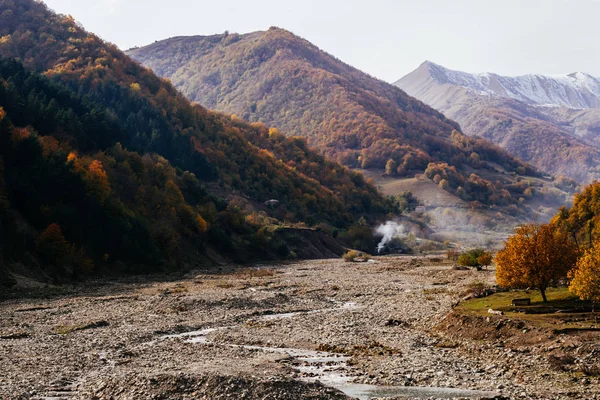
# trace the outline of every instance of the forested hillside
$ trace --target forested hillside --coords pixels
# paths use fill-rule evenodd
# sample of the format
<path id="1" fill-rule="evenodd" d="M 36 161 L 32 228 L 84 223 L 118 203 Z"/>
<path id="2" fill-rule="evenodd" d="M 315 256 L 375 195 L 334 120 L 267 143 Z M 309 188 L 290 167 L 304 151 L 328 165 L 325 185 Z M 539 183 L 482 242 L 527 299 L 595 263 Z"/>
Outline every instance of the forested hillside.
<path id="1" fill-rule="evenodd" d="M 397 178 L 409 177 L 425 172 L 428 177 L 442 183 L 443 188 L 467 201 L 475 201 L 490 205 L 518 204 L 519 198 L 526 198 L 527 185 L 518 184 L 510 173 L 521 175 L 538 175 L 534 169 L 487 141 L 468 137 L 459 132 L 459 126 L 436 111 L 391 85 L 371 77 L 345 64 L 306 41 L 282 29 L 272 28 L 267 31 L 241 35 L 228 33 L 211 36 L 177 37 L 128 51 L 130 55 L 162 76 L 170 79 L 187 97 L 208 107 L 236 114 L 245 119 L 262 122 L 279 128 L 288 135 L 300 135 L 308 138 L 308 143 L 326 155 L 352 168 L 375 169 Z M 488 180 L 486 171 L 505 171 L 503 179 Z"/>
<path id="2" fill-rule="evenodd" d="M 286 255 L 285 243 L 277 243 L 269 226 L 284 222 L 321 223 L 340 228 L 348 227 L 364 215 L 369 221 L 392 211 L 392 206 L 363 177 L 309 150 L 303 139 L 289 139 L 261 124 L 249 124 L 190 103 L 168 83 L 131 60 L 118 49 L 79 27 L 71 17 L 53 14 L 41 3 L 31 0 L 0 0 L 0 145 L 0 214 L 4 261 L 28 261 L 52 276 L 73 276 L 99 265 L 144 271 L 150 266 L 179 266 L 194 258 L 195 263 L 221 255 L 237 261 Z M 262 204 L 269 200 L 277 201 L 268 207 Z"/>

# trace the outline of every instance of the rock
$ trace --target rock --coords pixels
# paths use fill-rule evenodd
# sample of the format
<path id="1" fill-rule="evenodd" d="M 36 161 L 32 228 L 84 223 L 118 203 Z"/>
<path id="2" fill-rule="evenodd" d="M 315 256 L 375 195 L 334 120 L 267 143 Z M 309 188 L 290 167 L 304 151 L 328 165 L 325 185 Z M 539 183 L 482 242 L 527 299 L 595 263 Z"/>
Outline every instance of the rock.
<path id="1" fill-rule="evenodd" d="M 401 326 L 405 323 L 400 320 L 396 319 L 388 319 L 386 323 L 385 322 L 385 326 Z"/>

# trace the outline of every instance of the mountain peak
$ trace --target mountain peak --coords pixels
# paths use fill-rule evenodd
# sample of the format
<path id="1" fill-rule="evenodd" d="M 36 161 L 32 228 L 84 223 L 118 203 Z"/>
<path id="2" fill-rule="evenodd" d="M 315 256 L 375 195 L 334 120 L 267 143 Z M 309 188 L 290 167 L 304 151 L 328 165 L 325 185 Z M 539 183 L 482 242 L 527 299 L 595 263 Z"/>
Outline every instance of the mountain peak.
<path id="1" fill-rule="evenodd" d="M 463 87 L 475 92 L 495 96 L 514 99 L 533 105 L 542 105 L 563 106 L 576 109 L 600 108 L 600 80 L 586 73 L 576 72 L 566 75 L 553 75 L 531 74 L 511 77 L 498 75 L 493 73 L 479 73 L 475 74 L 449 69 L 429 61 L 425 61 L 414 71 L 396 83 L 401 87 L 416 89 L 416 80 L 422 87 L 425 83 L 426 73 L 430 82 L 441 85 L 448 84 Z"/>
<path id="2" fill-rule="evenodd" d="M 426 69 L 430 72 L 442 72 L 448 70 L 448 69 L 439 64 L 436 63 L 429 60 L 427 60 L 420 64 L 420 65 L 418 69 Z"/>

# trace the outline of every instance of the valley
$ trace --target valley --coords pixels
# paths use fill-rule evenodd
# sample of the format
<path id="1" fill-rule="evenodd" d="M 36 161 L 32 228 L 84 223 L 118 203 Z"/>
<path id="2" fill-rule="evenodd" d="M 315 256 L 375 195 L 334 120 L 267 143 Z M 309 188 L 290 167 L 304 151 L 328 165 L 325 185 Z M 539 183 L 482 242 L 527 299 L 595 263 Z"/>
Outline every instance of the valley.
<path id="1" fill-rule="evenodd" d="M 401 179 L 387 176 L 382 171 L 372 170 L 361 170 L 365 177 L 370 180 L 385 195 L 396 196 L 411 192 L 424 208 L 421 212 L 410 214 L 424 222 L 432 231 L 427 237 L 440 242 L 450 242 L 464 248 L 475 247 L 500 248 L 503 242 L 510 234 L 514 233 L 514 227 L 530 219 L 544 221 L 549 220 L 555 213 L 557 208 L 564 204 L 568 204 L 571 200 L 570 190 L 558 187 L 549 179 L 531 177 L 527 179 L 528 185 L 538 192 L 539 199 L 530 202 L 531 207 L 528 213 L 520 213 L 513 207 L 508 209 L 496 206 L 480 207 L 446 191 L 433 181 L 418 173 L 415 177 Z M 488 171 L 486 178 L 491 180 L 502 179 L 502 174 Z"/>
<path id="2" fill-rule="evenodd" d="M 0 0 L 0 400 L 226 400 L 565 399 L 600 400 L 600 181 L 600 80 L 587 73 L 508 75 L 458 72 L 428 61 L 393 84 L 372 73 L 380 68 L 407 73 L 427 51 L 471 68 L 479 58 L 491 62 L 495 55 L 483 17 L 504 12 L 511 24 L 525 14 L 528 24 L 509 33 L 502 22 L 500 42 L 520 41 L 496 66 L 523 68 L 543 45 L 517 57 L 521 44 L 533 37 L 546 6 L 532 14 L 523 4 L 473 2 L 469 7 L 441 2 L 410 18 L 425 2 L 371 2 L 365 5 L 277 4 L 174 1 L 170 3 L 125 1 Z M 568 45 L 579 50 L 581 34 Z M 342 53 L 360 69 L 334 56 Z M 69 12 L 86 15 L 84 24 Z M 271 23 L 291 23 L 285 30 Z M 553 42 L 551 55 L 562 53 Z"/>
<path id="3" fill-rule="evenodd" d="M 449 314 L 472 282 L 494 283 L 494 271 L 459 270 L 438 255 L 418 257 L 377 257 L 372 262 L 348 264 L 339 259 L 264 265 L 243 269 L 224 268 L 220 273 L 196 271 L 183 278 L 151 281 L 92 284 L 73 288 L 73 293 L 42 301 L 27 298 L 0 303 L 3 318 L 0 324 L 0 361 L 5 368 L 0 381 L 0 396 L 40 399 L 56 396 L 67 399 L 107 398 L 108 394 L 124 399 L 148 398 L 167 393 L 169 398 L 223 399 L 246 392 L 249 399 L 291 397 L 312 399 L 379 398 L 490 398 L 494 397 L 540 399 L 554 398 L 591 399 L 598 390 L 598 379 L 574 379 L 574 374 L 550 369 L 548 355 L 580 349 L 579 358 L 594 351 L 583 336 L 555 335 L 535 327 L 497 331 L 494 327 L 502 323 L 512 326 L 511 317 L 496 316 L 482 317 L 479 330 L 491 334 L 475 341 L 468 331 L 461 333 L 460 317 Z"/>

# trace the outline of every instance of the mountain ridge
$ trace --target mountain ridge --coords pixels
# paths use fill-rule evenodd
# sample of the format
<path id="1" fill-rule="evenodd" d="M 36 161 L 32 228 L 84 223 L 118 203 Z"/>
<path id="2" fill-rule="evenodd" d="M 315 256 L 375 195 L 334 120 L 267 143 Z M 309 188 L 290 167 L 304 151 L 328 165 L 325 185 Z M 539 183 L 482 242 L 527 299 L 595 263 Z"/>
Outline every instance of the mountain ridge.
<path id="1" fill-rule="evenodd" d="M 600 108 L 578 108 L 556 104 L 548 107 L 547 102 L 556 98 L 563 103 L 567 103 L 569 90 L 557 89 L 550 94 L 540 89 L 535 102 L 531 97 L 502 93 L 504 87 L 501 80 L 486 80 L 490 84 L 496 82 L 498 87 L 484 86 L 475 75 L 450 70 L 429 62 L 424 62 L 415 70 L 396 82 L 395 85 L 440 111 L 450 118 L 456 120 L 468 135 L 486 138 L 506 149 L 512 154 L 534 165 L 540 169 L 557 176 L 563 175 L 582 183 L 586 183 L 600 178 L 600 172 L 597 167 L 600 162 Z M 577 96 L 571 96 L 572 105 L 583 105 L 582 99 L 587 99 L 589 105 L 594 105 L 594 95 L 581 94 Z"/>
<path id="2" fill-rule="evenodd" d="M 462 86 L 477 92 L 515 99 L 531 105 L 546 106 L 563 106 L 577 109 L 596 108 L 600 107 L 600 79 L 584 72 L 574 72 L 569 74 L 559 75 L 529 74 L 517 76 L 504 76 L 494 73 L 487 72 L 481 73 L 468 73 L 450 69 L 429 61 L 425 61 L 417 69 L 427 68 L 431 77 L 441 84 L 449 84 Z"/>

